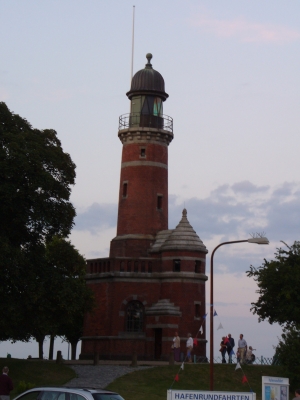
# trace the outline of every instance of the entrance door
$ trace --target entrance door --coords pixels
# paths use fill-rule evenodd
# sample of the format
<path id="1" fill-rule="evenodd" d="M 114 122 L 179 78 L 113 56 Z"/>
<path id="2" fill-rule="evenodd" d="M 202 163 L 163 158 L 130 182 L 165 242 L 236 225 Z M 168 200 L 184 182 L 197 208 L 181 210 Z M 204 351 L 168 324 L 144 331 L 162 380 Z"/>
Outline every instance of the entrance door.
<path id="1" fill-rule="evenodd" d="M 155 360 L 159 360 L 161 359 L 162 347 L 162 328 L 156 328 L 155 330 L 154 328 L 155 335 L 155 339 L 154 354 L 154 358 Z"/>

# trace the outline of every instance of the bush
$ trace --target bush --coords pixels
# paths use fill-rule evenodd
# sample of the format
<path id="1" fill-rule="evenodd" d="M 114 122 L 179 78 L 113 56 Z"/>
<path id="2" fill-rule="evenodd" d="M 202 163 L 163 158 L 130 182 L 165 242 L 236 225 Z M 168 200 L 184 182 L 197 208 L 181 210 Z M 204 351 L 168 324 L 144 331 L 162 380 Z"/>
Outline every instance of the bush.
<path id="1" fill-rule="evenodd" d="M 18 395 L 19 394 L 20 394 L 26 391 L 35 387 L 36 385 L 32 383 L 23 381 L 20 381 L 18 385 L 16 390 Z"/>

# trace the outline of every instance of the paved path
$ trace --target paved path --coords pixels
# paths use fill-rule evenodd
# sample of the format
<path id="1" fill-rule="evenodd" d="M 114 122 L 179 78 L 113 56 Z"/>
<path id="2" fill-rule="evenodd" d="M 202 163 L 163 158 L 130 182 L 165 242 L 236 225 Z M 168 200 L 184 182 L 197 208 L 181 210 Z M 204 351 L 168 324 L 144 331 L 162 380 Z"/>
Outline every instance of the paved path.
<path id="1" fill-rule="evenodd" d="M 71 368 L 75 370 L 77 377 L 68 382 L 65 386 L 72 387 L 100 388 L 104 388 L 112 382 L 117 378 L 123 375 L 130 373 L 134 371 L 153 367 L 149 366 L 139 366 L 135 368 L 127 366 L 113 365 L 99 365 L 95 366 L 87 365 L 70 365 Z"/>

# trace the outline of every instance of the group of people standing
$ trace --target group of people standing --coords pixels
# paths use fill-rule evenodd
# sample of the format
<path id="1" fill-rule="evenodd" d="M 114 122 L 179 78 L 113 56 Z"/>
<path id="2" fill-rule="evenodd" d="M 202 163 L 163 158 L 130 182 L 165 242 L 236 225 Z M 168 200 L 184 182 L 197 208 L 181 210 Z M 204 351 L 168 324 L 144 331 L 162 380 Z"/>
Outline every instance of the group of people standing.
<path id="1" fill-rule="evenodd" d="M 255 359 L 253 352 L 252 354 L 253 348 L 250 346 L 248 347 L 247 343 L 242 334 L 241 333 L 238 342 L 238 347 L 236 351 L 234 351 L 235 345 L 235 341 L 231 334 L 229 333 L 226 338 L 224 335 L 220 344 L 220 350 L 222 357 L 222 363 L 226 363 L 226 352 L 228 355 L 228 363 L 232 363 L 232 357 L 235 353 L 237 360 L 237 362 L 241 364 L 245 363 L 252 364 Z M 181 355 L 180 338 L 176 330 L 173 340 L 172 347 L 174 354 L 174 361 L 181 362 Z M 191 334 L 189 333 L 187 334 L 186 349 L 186 362 L 192 362 L 192 353 L 194 342 Z"/>
<path id="2" fill-rule="evenodd" d="M 180 337 L 178 336 L 178 332 L 175 332 L 175 337 L 174 335 L 173 341 L 172 348 L 174 352 L 174 361 L 180 362 L 181 361 L 180 356 Z M 187 362 L 192 362 L 192 361 L 193 339 L 191 334 L 189 332 L 187 335 L 188 338 L 186 342 L 186 358 Z"/>
<path id="3" fill-rule="evenodd" d="M 237 361 L 241 364 L 245 363 L 250 364 L 254 361 L 255 357 L 252 353 L 253 349 L 250 345 L 248 349 L 247 343 L 242 334 L 241 333 L 238 342 L 238 348 L 236 354 Z M 234 353 L 235 342 L 230 333 L 227 337 L 222 337 L 222 340 L 220 344 L 220 351 L 222 355 L 222 363 L 226 363 L 226 352 L 228 355 L 228 363 L 232 363 L 232 356 Z"/>
<path id="4" fill-rule="evenodd" d="M 222 355 L 222 363 L 226 363 L 225 355 L 228 354 L 228 363 L 232 363 L 232 355 L 234 354 L 233 349 L 235 346 L 235 342 L 230 333 L 229 333 L 227 337 L 222 337 L 222 340 L 220 344 L 220 351 Z"/>

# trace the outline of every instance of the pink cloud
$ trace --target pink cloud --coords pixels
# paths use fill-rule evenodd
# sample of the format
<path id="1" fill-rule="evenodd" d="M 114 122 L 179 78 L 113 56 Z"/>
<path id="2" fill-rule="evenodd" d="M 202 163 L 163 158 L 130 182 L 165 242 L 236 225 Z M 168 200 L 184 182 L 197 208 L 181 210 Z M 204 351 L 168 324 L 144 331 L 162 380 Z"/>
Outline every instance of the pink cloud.
<path id="1" fill-rule="evenodd" d="M 214 34 L 219 37 L 226 38 L 236 37 L 243 42 L 253 42 L 281 44 L 294 41 L 300 39 L 300 31 L 298 30 L 279 25 L 250 22 L 242 17 L 231 20 L 222 20 L 205 16 L 200 16 L 198 15 L 191 20 L 192 24 L 206 31 Z"/>

